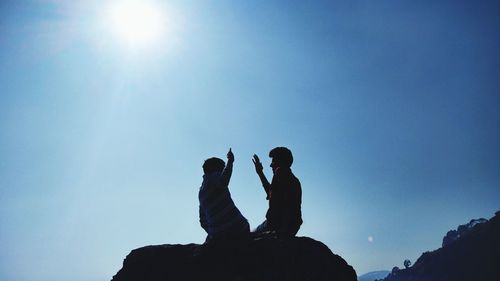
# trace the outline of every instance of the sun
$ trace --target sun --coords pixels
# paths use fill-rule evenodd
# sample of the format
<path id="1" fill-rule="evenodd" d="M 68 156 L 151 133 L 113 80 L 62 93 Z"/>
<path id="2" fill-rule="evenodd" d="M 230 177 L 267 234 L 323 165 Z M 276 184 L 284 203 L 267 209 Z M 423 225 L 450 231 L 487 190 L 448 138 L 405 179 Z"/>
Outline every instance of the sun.
<path id="1" fill-rule="evenodd" d="M 153 45 L 160 40 L 165 30 L 165 16 L 162 12 L 161 6 L 152 1 L 144 0 L 123 0 L 113 2 L 108 9 L 107 21 L 110 32 L 121 42 L 130 47 L 145 47 Z"/>

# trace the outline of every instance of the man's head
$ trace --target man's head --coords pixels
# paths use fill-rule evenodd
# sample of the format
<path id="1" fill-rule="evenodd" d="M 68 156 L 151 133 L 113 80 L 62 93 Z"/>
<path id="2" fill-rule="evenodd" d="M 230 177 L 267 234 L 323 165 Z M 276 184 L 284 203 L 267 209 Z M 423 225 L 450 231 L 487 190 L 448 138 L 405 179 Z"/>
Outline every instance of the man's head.
<path id="1" fill-rule="evenodd" d="M 213 158 L 206 159 L 203 165 L 203 168 L 204 174 L 208 174 L 214 172 L 222 172 L 225 166 L 225 162 L 221 159 L 220 158 L 212 157 Z"/>
<path id="2" fill-rule="evenodd" d="M 273 171 L 277 168 L 290 168 L 293 162 L 293 157 L 291 152 L 288 148 L 284 147 L 276 147 L 269 152 L 269 158 L 270 156 L 272 158 L 272 162 L 270 166 L 272 167 Z"/>

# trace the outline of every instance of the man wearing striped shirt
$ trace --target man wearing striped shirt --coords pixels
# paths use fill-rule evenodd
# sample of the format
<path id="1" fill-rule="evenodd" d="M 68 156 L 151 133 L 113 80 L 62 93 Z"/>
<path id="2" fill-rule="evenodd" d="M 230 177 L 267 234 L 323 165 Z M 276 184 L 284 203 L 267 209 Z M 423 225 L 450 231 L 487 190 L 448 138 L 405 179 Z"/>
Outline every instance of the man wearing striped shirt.
<path id="1" fill-rule="evenodd" d="M 207 159 L 203 165 L 204 174 L 202 184 L 199 191 L 199 213 L 200 223 L 202 227 L 207 233 L 206 242 L 219 241 L 246 238 L 249 236 L 249 225 L 247 220 L 241 213 L 235 205 L 231 197 L 228 186 L 231 177 L 234 158 L 231 148 L 227 154 L 227 166 L 223 160 L 215 157 Z"/>

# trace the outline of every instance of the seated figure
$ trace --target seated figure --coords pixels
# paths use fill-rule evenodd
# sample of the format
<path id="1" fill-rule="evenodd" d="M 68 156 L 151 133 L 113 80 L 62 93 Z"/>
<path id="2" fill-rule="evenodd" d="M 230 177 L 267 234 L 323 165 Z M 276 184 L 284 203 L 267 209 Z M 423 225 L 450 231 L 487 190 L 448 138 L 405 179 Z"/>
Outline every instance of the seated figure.
<path id="1" fill-rule="evenodd" d="M 206 243 L 213 242 L 237 240 L 249 237 L 250 230 L 248 221 L 241 213 L 235 205 L 231 197 L 228 186 L 231 177 L 234 158 L 231 148 L 227 154 L 227 164 L 221 159 L 215 157 L 207 159 L 203 165 L 203 181 L 199 191 L 199 218 L 201 226 L 207 233 Z"/>

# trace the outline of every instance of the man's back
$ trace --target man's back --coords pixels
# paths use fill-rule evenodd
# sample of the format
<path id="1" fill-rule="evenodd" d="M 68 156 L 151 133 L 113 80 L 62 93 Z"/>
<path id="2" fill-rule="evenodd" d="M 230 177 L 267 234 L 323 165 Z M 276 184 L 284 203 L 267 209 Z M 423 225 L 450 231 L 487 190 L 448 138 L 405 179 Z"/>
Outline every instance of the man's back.
<path id="1" fill-rule="evenodd" d="M 208 234 L 207 240 L 215 239 L 219 237 L 231 237 L 249 234 L 249 226 L 248 222 L 235 205 L 231 197 L 228 187 L 229 182 L 232 172 L 232 162 L 229 162 L 222 172 L 213 172 L 204 175 L 202 184 L 199 191 L 199 204 L 200 224 Z"/>
<path id="2" fill-rule="evenodd" d="M 300 181 L 295 176 L 289 168 L 280 168 L 273 177 L 270 189 L 269 200 L 269 207 L 266 218 L 271 225 L 273 229 L 280 230 L 287 232 L 297 232 L 302 223 L 301 210 L 301 200 L 302 194 Z"/>

